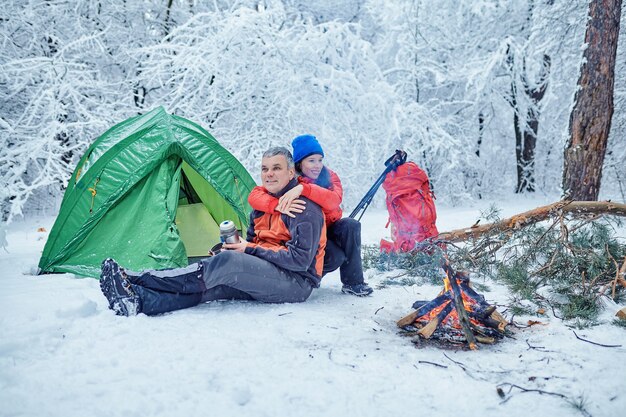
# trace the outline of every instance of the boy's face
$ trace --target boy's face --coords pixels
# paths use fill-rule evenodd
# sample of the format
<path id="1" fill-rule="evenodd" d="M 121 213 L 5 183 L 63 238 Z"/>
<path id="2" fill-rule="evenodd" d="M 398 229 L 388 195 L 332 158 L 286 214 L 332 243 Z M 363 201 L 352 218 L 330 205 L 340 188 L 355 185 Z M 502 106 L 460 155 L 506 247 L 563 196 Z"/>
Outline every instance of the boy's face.
<path id="1" fill-rule="evenodd" d="M 276 194 L 282 190 L 289 182 L 289 181 L 295 177 L 295 168 L 289 168 L 285 156 L 281 155 L 275 155 L 275 156 L 262 159 L 261 174 L 262 185 L 272 194 Z"/>

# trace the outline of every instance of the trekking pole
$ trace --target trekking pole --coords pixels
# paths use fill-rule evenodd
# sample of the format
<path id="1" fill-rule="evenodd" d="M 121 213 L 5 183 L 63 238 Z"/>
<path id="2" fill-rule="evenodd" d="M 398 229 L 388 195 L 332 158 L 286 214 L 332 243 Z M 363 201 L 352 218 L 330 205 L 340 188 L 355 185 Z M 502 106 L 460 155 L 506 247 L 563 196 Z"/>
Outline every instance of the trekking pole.
<path id="1" fill-rule="evenodd" d="M 384 181 L 387 174 L 406 162 L 407 154 L 401 150 L 396 150 L 395 154 L 390 157 L 385 162 L 386 167 L 382 174 L 378 178 L 349 216 L 349 218 L 355 218 L 360 211 L 360 214 L 357 220 L 359 222 L 375 195 L 379 187 Z"/>
<path id="2" fill-rule="evenodd" d="M 368 191 L 363 198 L 348 217 L 353 218 L 360 212 L 359 218 L 356 221 L 360 221 L 367 208 L 371 202 L 377 190 L 384 181 L 384 179 L 389 170 L 385 170 L 379 177 L 374 184 Z"/>

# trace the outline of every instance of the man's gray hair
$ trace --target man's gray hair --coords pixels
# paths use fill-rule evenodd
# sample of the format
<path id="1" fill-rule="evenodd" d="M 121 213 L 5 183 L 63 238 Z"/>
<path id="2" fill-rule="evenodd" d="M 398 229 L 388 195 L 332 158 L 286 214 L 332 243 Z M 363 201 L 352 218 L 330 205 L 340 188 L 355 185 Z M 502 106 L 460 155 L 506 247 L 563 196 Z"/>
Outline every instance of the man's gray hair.
<path id="1" fill-rule="evenodd" d="M 276 156 L 281 155 L 285 157 L 287 162 L 288 168 L 294 168 L 295 165 L 292 154 L 287 148 L 278 146 L 279 147 L 274 147 L 270 148 L 263 153 L 262 158 L 268 158 Z"/>

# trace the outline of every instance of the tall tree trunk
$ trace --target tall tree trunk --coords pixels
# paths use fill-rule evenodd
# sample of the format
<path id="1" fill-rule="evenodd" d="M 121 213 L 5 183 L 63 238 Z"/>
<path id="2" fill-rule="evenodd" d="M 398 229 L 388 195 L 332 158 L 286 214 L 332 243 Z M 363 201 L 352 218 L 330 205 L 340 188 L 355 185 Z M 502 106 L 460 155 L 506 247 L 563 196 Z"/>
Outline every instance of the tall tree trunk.
<path id="1" fill-rule="evenodd" d="M 541 73 L 537 81 L 533 83 L 529 81 L 524 58 L 524 64 L 520 75 L 523 94 L 519 92 L 514 73 L 511 83 L 511 98 L 510 103 L 514 111 L 514 127 L 516 143 L 516 157 L 517 179 L 516 193 L 529 192 L 535 192 L 535 178 L 534 174 L 536 141 L 539 127 L 540 107 L 540 102 L 543 98 L 547 88 L 551 65 L 551 57 L 544 53 Z M 509 54 L 509 64 L 513 72 L 513 55 Z M 524 105 L 519 101 L 524 100 Z"/>
<path id="2" fill-rule="evenodd" d="M 517 180 L 516 193 L 523 192 L 523 188 L 522 184 L 524 176 L 524 166 L 522 157 L 523 145 L 523 127 L 520 121 L 520 113 L 518 107 L 518 96 L 515 76 L 514 73 L 511 83 L 511 101 L 510 103 L 513 109 L 514 122 L 515 142 Z"/>
<path id="3" fill-rule="evenodd" d="M 569 138 L 564 157 L 563 182 L 563 196 L 568 199 L 589 201 L 598 199 L 601 181 L 602 169 L 614 107 L 613 103 L 614 73 L 621 12 L 621 0 L 591 0 L 589 7 L 589 18 L 585 38 L 586 48 L 579 78 L 574 107 L 570 116 L 569 129 Z"/>
<path id="4" fill-rule="evenodd" d="M 535 178 L 534 174 L 535 160 L 535 150 L 539 125 L 540 109 L 539 105 L 544 96 L 545 92 L 547 88 L 551 65 L 551 58 L 546 54 L 543 55 L 542 69 L 537 82 L 532 85 L 528 80 L 526 70 L 523 74 L 524 88 L 529 104 L 526 114 L 526 124 L 523 130 L 523 138 L 522 147 L 518 161 L 518 173 L 519 175 L 521 166 L 521 177 L 518 175 L 518 184 L 517 193 L 526 191 L 531 192 L 535 192 Z M 524 70 L 526 69 L 524 64 Z"/>
<path id="5" fill-rule="evenodd" d="M 477 157 L 480 161 L 480 152 L 484 134 L 485 125 L 486 117 L 482 110 L 478 115 L 478 138 L 475 153 Z M 479 173 L 475 170 L 473 170 L 472 173 L 476 181 L 477 189 L 481 191 L 482 183 L 482 178 Z M 478 198 L 482 200 L 482 193 L 479 191 L 478 194 Z"/>
<path id="6" fill-rule="evenodd" d="M 514 123 L 517 179 L 516 193 L 535 192 L 535 152 L 539 127 L 540 109 L 540 103 L 546 91 L 550 74 L 551 64 L 551 59 L 549 55 L 543 53 L 541 70 L 537 80 L 531 80 L 526 66 L 527 52 L 526 48 L 519 49 L 509 45 L 507 52 L 507 63 L 511 76 L 511 97 L 509 102 L 514 112 Z M 520 29 L 520 34 L 523 35 L 527 45 L 530 37 L 535 4 L 535 0 L 529 0 L 525 26 Z M 516 64 L 515 58 L 521 59 L 522 65 L 520 69 Z"/>
<path id="7" fill-rule="evenodd" d="M 478 116 L 478 120 L 479 130 L 478 136 L 477 145 L 475 153 L 478 158 L 480 158 L 480 150 L 483 138 L 485 125 L 485 116 L 483 112 L 481 111 Z"/>
<path id="8" fill-rule="evenodd" d="M 167 2 L 166 11 L 166 15 L 164 24 L 165 36 L 167 36 L 170 34 L 171 30 L 172 23 L 170 19 L 171 12 L 173 0 L 168 0 Z"/>

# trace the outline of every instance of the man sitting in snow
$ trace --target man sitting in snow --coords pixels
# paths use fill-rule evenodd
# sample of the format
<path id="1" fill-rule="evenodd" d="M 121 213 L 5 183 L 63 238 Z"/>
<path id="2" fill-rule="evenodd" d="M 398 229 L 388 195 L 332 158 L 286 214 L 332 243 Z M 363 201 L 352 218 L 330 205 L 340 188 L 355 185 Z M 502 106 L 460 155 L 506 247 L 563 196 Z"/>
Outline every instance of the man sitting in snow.
<path id="1" fill-rule="evenodd" d="M 129 316 L 141 313 L 153 315 L 194 306 L 207 301 L 222 299 L 235 299 L 256 300 L 270 303 L 303 302 L 320 283 L 326 242 L 326 228 L 322 211 L 318 205 L 302 197 L 306 202 L 301 214 L 293 218 L 284 214 L 277 216 L 256 210 L 252 212 L 246 241 L 223 245 L 223 249 L 219 254 L 183 268 L 160 270 L 148 270 L 137 273 L 121 268 L 112 258 L 103 261 L 100 282 L 101 289 L 109 302 L 109 307 L 119 315 Z M 261 172 L 262 185 L 273 195 L 279 197 L 297 185 L 293 157 L 288 149 L 276 146 L 263 153 Z"/>

